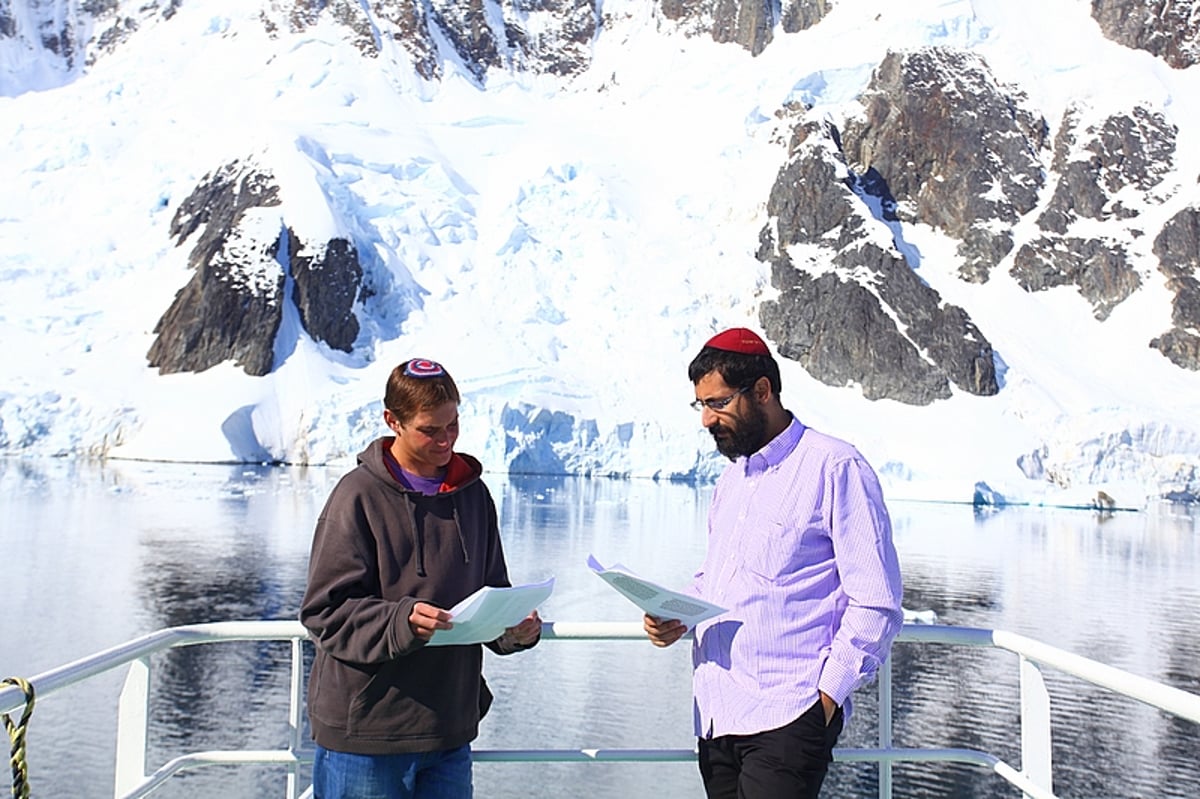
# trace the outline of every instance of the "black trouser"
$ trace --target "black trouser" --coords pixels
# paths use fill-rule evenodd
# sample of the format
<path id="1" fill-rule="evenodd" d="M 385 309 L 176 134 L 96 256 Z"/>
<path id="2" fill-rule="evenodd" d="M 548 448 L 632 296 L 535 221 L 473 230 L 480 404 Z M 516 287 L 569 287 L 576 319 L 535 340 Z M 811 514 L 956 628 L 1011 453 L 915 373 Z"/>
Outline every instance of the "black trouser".
<path id="1" fill-rule="evenodd" d="M 819 699 L 815 705 L 790 724 L 780 728 L 751 735 L 731 735 L 699 740 L 699 765 L 708 799 L 816 799 L 832 758 L 832 752 L 842 728 L 843 714 L 840 706 L 827 726 L 823 707 Z"/>

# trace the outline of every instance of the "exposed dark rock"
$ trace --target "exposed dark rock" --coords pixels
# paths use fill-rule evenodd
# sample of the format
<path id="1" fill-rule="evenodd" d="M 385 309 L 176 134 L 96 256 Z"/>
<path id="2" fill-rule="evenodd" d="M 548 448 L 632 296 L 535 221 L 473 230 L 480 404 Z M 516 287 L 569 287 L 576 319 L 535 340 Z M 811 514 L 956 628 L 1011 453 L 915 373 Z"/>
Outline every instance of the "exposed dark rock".
<path id="1" fill-rule="evenodd" d="M 180 245 L 203 226 L 188 260 L 194 274 L 155 327 L 156 338 L 147 355 L 149 363 L 164 373 L 204 370 L 231 358 L 250 375 L 263 376 L 272 370 L 274 340 L 281 320 L 284 271 L 277 258 L 282 239 L 282 227 L 268 241 L 256 240 L 251 232 L 240 227 L 250 210 L 279 206 L 278 189 L 271 176 L 250 165 L 234 163 L 206 177 L 181 205 L 171 223 L 171 233 Z"/>
<path id="2" fill-rule="evenodd" d="M 1172 306 L 1172 318 L 1173 328 L 1150 342 L 1151 347 L 1157 349 L 1178 366 L 1200 372 L 1200 338 L 1195 331 L 1200 330 L 1200 209 L 1190 208 L 1176 214 L 1163 228 L 1154 243 L 1154 253 L 1159 258 L 1160 270 L 1167 278 L 1167 287 L 1174 295 Z"/>
<path id="3" fill-rule="evenodd" d="M 0 0 L 0 38 L 12 38 L 16 36 L 17 30 L 16 20 L 12 13 L 11 0 Z"/>
<path id="4" fill-rule="evenodd" d="M 156 18 L 169 19 L 173 16 L 182 0 L 161 0 L 147 2 L 137 7 L 134 15 L 123 13 L 118 0 L 85 0 L 80 10 L 91 17 L 90 25 L 84 26 L 91 29 L 91 40 L 87 43 L 86 65 L 91 66 L 99 56 L 112 52 L 146 24 L 156 21 Z"/>
<path id="5" fill-rule="evenodd" d="M 430 4 L 432 11 L 432 20 L 446 37 L 473 76 L 482 83 L 489 68 L 502 66 L 500 51 L 503 33 L 497 34 L 488 23 L 487 0 L 433 0 Z"/>
<path id="6" fill-rule="evenodd" d="M 390 26 L 392 39 L 406 51 L 412 60 L 414 68 L 421 77 L 427 80 L 434 80 L 441 77 L 441 66 L 436 46 L 431 37 L 427 18 L 421 0 L 381 0 L 374 4 L 378 17 Z"/>
<path id="7" fill-rule="evenodd" d="M 860 385 L 864 396 L 871 400 L 888 398 L 915 405 L 924 405 L 951 396 L 946 377 L 920 355 L 912 343 L 902 336 L 876 296 L 857 282 L 844 280 L 830 272 L 814 278 L 781 261 L 773 265 L 772 284 L 789 286 L 776 300 L 762 304 L 759 316 L 765 332 L 775 343 L 780 356 L 799 362 L 813 376 L 832 386 Z"/>
<path id="8" fill-rule="evenodd" d="M 321 14 L 326 13 L 349 32 L 349 41 L 364 55 L 375 58 L 379 53 L 379 44 L 368 6 L 357 0 L 274 0 L 259 14 L 265 29 L 274 37 L 281 29 L 294 33 L 303 32 L 316 24 Z"/>
<path id="9" fill-rule="evenodd" d="M 124 42 L 139 29 L 136 19 L 125 17 L 114 20 L 112 24 L 101 32 L 94 40 L 94 49 L 89 52 L 88 63 L 94 63 L 97 53 L 106 53 L 111 52 Z"/>
<path id="10" fill-rule="evenodd" d="M 314 339 L 327 343 L 330 347 L 346 352 L 351 352 L 360 328 L 353 309 L 362 280 L 363 272 L 353 243 L 339 237 L 328 242 L 323 253 L 314 256 L 306 254 L 293 233 L 289 229 L 291 271 L 294 281 L 294 301 L 304 327 Z"/>
<path id="11" fill-rule="evenodd" d="M 772 40 L 774 24 L 773 3 L 768 0 L 742 0 L 738 2 L 730 0 L 718 3 L 714 20 L 713 35 L 714 40 L 721 43 L 734 42 L 744 47 L 754 55 L 759 55 Z"/>
<path id="12" fill-rule="evenodd" d="M 1185 69 L 1200 62 L 1200 4 L 1195 0 L 1091 0 L 1092 15 L 1107 38 L 1131 48 L 1144 50 L 1158 57 L 1175 69 Z"/>
<path id="13" fill-rule="evenodd" d="M 1172 362 L 1178 366 L 1195 371 L 1200 371 L 1200 336 L 1185 330 L 1174 328 L 1151 340 L 1150 347 L 1158 350 Z M 1194 280 L 1186 285 L 1174 285 L 1170 287 L 1180 294 L 1189 293 L 1193 302 L 1200 294 L 1200 289 Z"/>
<path id="14" fill-rule="evenodd" d="M 992 347 L 961 307 L 943 303 L 939 293 L 922 281 L 902 259 L 868 243 L 857 252 L 847 251 L 839 254 L 833 261 L 837 266 L 865 268 L 878 277 L 874 282 L 881 299 L 897 317 L 906 335 L 933 364 L 958 388 L 971 394 L 987 396 L 996 394 L 999 390 Z"/>
<path id="15" fill-rule="evenodd" d="M 1145 194 L 1159 185 L 1172 168 L 1177 141 L 1177 129 L 1166 122 L 1162 114 L 1139 106 L 1127 114 L 1110 116 L 1099 126 L 1092 125 L 1080 129 L 1079 109 L 1068 109 L 1056 138 L 1053 171 L 1059 176 L 1054 194 L 1038 222 L 1041 229 L 1065 235 L 1071 223 L 1080 218 L 1100 220 L 1129 218 L 1136 215 L 1111 197 L 1129 186 Z"/>
<path id="16" fill-rule="evenodd" d="M 326 3 L 334 20 L 351 32 L 351 42 L 362 54 L 375 58 L 379 52 L 379 43 L 374 25 L 368 11 L 367 5 L 359 0 L 335 0 Z"/>
<path id="17" fill-rule="evenodd" d="M 911 52 L 889 53 L 877 68 L 863 97 L 864 114 L 848 121 L 842 133 L 842 147 L 851 169 L 861 175 L 873 168 L 885 180 L 897 202 L 897 212 L 903 221 L 928 223 L 961 240 L 962 276 L 974 282 L 986 282 L 991 269 L 1012 249 L 1011 226 L 1034 207 L 1044 178 L 1037 154 L 1044 146 L 1048 130 L 1044 119 L 1022 108 L 1026 97 L 1014 88 L 998 85 L 983 59 L 976 54 L 943 48 L 924 48 Z"/>
<path id="18" fill-rule="evenodd" d="M 828 135 L 817 133 L 820 129 L 811 125 L 801 125 L 793 139 L 795 147 L 803 146 L 815 132 L 821 138 L 815 144 L 802 150 L 782 166 L 770 191 L 766 210 L 773 221 L 779 243 L 783 247 L 794 244 L 825 241 L 831 250 L 839 250 L 856 242 L 860 236 L 864 221 L 859 214 L 853 193 L 849 191 Z M 821 152 L 824 146 L 829 146 L 829 151 Z"/>
<path id="19" fill-rule="evenodd" d="M 317 22 L 318 17 L 326 4 L 323 0 L 286 0 L 286 2 L 278 3 L 272 3 L 272 6 L 282 6 L 289 25 L 289 31 L 298 32 L 306 30 Z"/>
<path id="20" fill-rule="evenodd" d="M 507 8 L 505 13 L 507 42 L 513 54 L 514 67 L 528 71 L 565 76 L 580 74 L 587 69 L 591 62 L 592 45 L 600 24 L 596 0 L 512 0 L 511 19 Z M 532 35 L 529 30 L 538 30 Z"/>
<path id="21" fill-rule="evenodd" d="M 0 0 L 0 38 L 20 39 L 30 50 L 44 50 L 54 55 L 64 71 L 69 71 L 82 61 L 80 57 L 86 43 L 81 38 L 81 30 L 87 28 L 87 15 L 70 8 L 59 8 L 58 4 L 44 3 L 26 3 L 25 13 L 19 17 L 14 11 L 13 0 Z"/>
<path id="22" fill-rule="evenodd" d="M 1139 106 L 1127 114 L 1113 115 L 1096 124 L 1083 124 L 1079 108 L 1068 109 L 1056 138 L 1052 170 L 1057 177 L 1054 193 L 1037 223 L 1052 236 L 1042 236 L 1021 246 L 1010 272 L 1028 292 L 1068 284 L 1078 286 L 1082 295 L 1092 304 L 1096 318 L 1106 319 L 1114 307 L 1135 292 L 1143 281 L 1131 264 L 1126 246 L 1116 241 L 1068 235 L 1079 219 L 1115 222 L 1137 218 L 1138 213 L 1114 198 L 1120 194 L 1128 198 L 1130 191 L 1140 194 L 1140 206 L 1160 204 L 1152 194 L 1172 168 L 1178 131 L 1161 114 Z M 1116 236 L 1129 229 L 1125 225 L 1107 228 Z"/>
<path id="23" fill-rule="evenodd" d="M 692 35 L 708 34 L 716 41 L 722 43 L 737 43 L 755 55 L 759 55 L 772 40 L 775 21 L 775 3 L 770 0 L 661 0 L 661 8 L 666 18 L 679 23 L 684 31 Z"/>
<path id="24" fill-rule="evenodd" d="M 815 25 L 828 14 L 834 5 L 833 0 L 783 0 L 781 12 L 781 23 L 784 33 L 793 33 L 805 30 Z"/>
<path id="25" fill-rule="evenodd" d="M 206 176 L 191 194 L 180 204 L 170 224 L 170 235 L 176 238 L 176 246 L 180 245 L 202 226 L 207 226 L 196 246 L 206 251 L 214 250 L 224 238 L 227 230 L 238 222 L 249 208 L 279 206 L 278 188 L 270 175 L 259 171 L 252 165 L 236 161 Z"/>
<path id="26" fill-rule="evenodd" d="M 353 0 L 292 0 L 273 4 L 274 13 L 262 17 L 269 32 L 276 33 L 281 27 L 294 32 L 308 29 L 324 13 L 349 30 L 353 44 L 371 58 L 380 54 L 384 39 L 393 42 L 411 58 L 415 71 L 426 80 L 441 79 L 447 59 L 461 64 L 476 81 L 484 85 L 489 69 L 502 68 L 567 76 L 583 73 L 590 64 L 592 44 L 600 22 L 595 0 L 509 0 L 503 3 L 486 0 L 375 0 L 367 4 Z"/>
<path id="27" fill-rule="evenodd" d="M 1100 320 L 1106 319 L 1114 307 L 1132 294 L 1141 284 L 1141 278 L 1130 265 L 1126 250 L 1121 245 L 1094 239 L 1065 238 L 1057 239 L 1042 237 L 1023 246 L 1016 255 L 1011 273 L 1021 287 L 1030 292 L 1039 291 L 1062 285 L 1079 286 L 1080 294 L 1092 304 L 1095 317 Z"/>
<path id="28" fill-rule="evenodd" d="M 924 405 L 950 396 L 950 383 L 973 394 L 990 395 L 999 391 L 991 345 L 960 307 L 948 305 L 897 255 L 865 240 L 867 224 L 875 225 L 859 195 L 867 187 L 880 194 L 888 194 L 878 177 L 860 178 L 847 169 L 837 146 L 836 132 L 811 123 L 801 123 L 793 133 L 791 159 L 781 168 L 766 206 L 771 220 L 760 236 L 758 259 L 772 263 L 772 283 L 780 292 L 779 297 L 760 306 L 759 320 L 782 356 L 799 361 L 815 378 L 832 385 L 861 384 L 865 397 Z M 796 245 L 811 258 L 803 265 L 794 264 L 789 254 Z"/>
<path id="29" fill-rule="evenodd" d="M 321 244 L 307 243 L 303 235 L 283 226 L 283 208 L 273 214 L 264 210 L 281 206 L 278 188 L 270 174 L 252 165 L 235 162 L 206 177 L 178 208 L 169 229 L 178 246 L 195 237 L 188 263 L 195 273 L 156 326 L 157 337 L 146 357 L 163 372 L 202 371 L 231 358 L 250 375 L 266 375 L 274 367 L 276 334 L 282 321 L 283 293 L 288 273 L 293 277 L 292 297 L 302 325 L 309 335 L 335 349 L 351 353 L 361 328 L 354 307 L 364 293 L 364 275 L 354 243 L 340 237 Z M 268 221 L 275 215 L 280 219 L 276 227 Z"/>

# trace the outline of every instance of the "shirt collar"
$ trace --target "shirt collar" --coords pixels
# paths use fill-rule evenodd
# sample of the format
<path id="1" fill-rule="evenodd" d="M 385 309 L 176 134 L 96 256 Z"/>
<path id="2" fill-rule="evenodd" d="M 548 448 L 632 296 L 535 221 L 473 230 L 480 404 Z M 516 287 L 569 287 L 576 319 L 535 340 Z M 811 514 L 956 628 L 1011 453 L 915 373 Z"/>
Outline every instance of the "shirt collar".
<path id="1" fill-rule="evenodd" d="M 791 414 L 791 422 L 782 432 L 756 452 L 745 458 L 743 466 L 746 474 L 763 472 L 781 463 L 795 448 L 799 442 L 805 429 L 804 425 Z"/>

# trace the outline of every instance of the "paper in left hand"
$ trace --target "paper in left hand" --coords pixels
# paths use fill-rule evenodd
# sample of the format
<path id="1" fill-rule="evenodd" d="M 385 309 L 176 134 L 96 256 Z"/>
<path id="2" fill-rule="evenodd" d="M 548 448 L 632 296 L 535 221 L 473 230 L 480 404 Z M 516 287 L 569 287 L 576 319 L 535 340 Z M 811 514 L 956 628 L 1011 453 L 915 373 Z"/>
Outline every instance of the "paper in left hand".
<path id="1" fill-rule="evenodd" d="M 450 610 L 453 629 L 436 631 L 427 645 L 462 645 L 488 642 L 496 639 L 509 627 L 517 625 L 550 596 L 553 590 L 554 578 L 549 578 L 544 582 L 504 588 L 485 586 L 463 600 Z"/>

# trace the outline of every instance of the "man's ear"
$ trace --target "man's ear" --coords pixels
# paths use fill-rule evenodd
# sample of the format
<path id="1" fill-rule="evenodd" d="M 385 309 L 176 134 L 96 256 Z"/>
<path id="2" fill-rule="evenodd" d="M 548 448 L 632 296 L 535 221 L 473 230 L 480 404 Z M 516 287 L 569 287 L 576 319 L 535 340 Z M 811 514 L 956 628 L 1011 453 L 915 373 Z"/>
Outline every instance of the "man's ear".
<path id="1" fill-rule="evenodd" d="M 755 400 L 761 403 L 765 402 L 770 398 L 772 391 L 770 379 L 765 375 L 759 377 L 755 382 L 752 388 L 752 392 Z"/>

